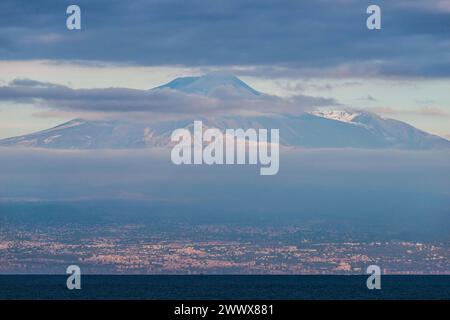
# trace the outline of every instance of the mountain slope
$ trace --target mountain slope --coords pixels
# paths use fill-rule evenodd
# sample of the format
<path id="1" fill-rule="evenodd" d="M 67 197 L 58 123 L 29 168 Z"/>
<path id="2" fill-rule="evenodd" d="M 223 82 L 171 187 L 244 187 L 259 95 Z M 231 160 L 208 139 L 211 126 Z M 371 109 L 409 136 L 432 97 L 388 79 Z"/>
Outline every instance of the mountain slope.
<path id="1" fill-rule="evenodd" d="M 258 117 L 246 118 L 238 117 L 206 118 L 194 120 L 202 120 L 205 127 L 215 127 L 223 131 L 228 128 L 263 128 L 280 130 L 280 144 L 287 146 L 297 146 L 315 148 L 365 148 L 374 149 L 387 148 L 421 150 L 432 149 L 450 148 L 450 142 L 442 138 L 428 134 L 400 121 L 386 119 L 367 113 L 361 114 L 354 119 L 364 122 L 345 122 L 318 116 L 310 113 L 306 113 L 298 116 Z M 193 120 L 173 121 L 167 121 L 149 124 L 144 122 L 120 120 L 110 121 L 91 121 L 75 119 L 54 128 L 23 136 L 0 140 L 0 146 L 12 146 L 35 147 L 65 149 L 138 148 L 153 147 L 169 145 L 171 132 L 178 128 L 191 128 Z"/>
<path id="2" fill-rule="evenodd" d="M 226 116 L 210 118 L 196 118 L 174 121 L 151 122 L 132 120 L 117 120 L 99 121 L 75 119 L 56 127 L 27 135 L 0 140 L 0 146 L 13 146 L 70 149 L 95 149 L 110 148 L 123 149 L 167 146 L 171 144 L 170 138 L 172 131 L 178 128 L 191 128 L 194 120 L 202 120 L 205 127 L 214 127 L 221 130 L 230 129 L 266 128 L 280 130 L 280 144 L 287 146 L 295 146 L 315 148 L 364 148 L 375 149 L 386 148 L 420 150 L 450 148 L 450 141 L 417 129 L 401 121 L 382 118 L 370 112 L 347 110 L 329 110 L 327 111 L 315 111 L 294 116 L 288 115 L 250 117 L 236 116 Z M 179 78 L 152 90 L 169 89 L 192 94 L 213 95 L 219 90 L 230 90 L 238 95 L 263 95 L 232 75 L 212 74 L 199 77 L 187 77 Z"/>

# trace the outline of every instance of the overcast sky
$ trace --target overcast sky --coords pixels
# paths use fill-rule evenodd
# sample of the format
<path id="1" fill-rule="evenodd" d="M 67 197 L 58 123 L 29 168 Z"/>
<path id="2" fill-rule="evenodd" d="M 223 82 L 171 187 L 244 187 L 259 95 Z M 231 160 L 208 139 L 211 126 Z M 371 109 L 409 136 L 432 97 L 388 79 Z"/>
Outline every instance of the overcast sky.
<path id="1" fill-rule="evenodd" d="M 26 100 L 26 92 L 20 91 L 24 96 L 11 95 L 12 85 L 18 85 L 17 79 L 26 79 L 64 86 L 64 92 L 73 95 L 76 89 L 88 90 L 115 87 L 138 90 L 148 89 L 183 75 L 196 75 L 211 71 L 220 70 L 234 73 L 258 90 L 283 97 L 300 96 L 332 101 L 345 106 L 366 108 L 382 115 L 406 121 L 427 131 L 450 138 L 450 0 L 405 0 L 372 2 L 356 0 L 277 1 L 207 0 L 180 1 L 170 0 L 148 1 L 34 1 L 2 0 L 0 6 L 0 138 L 46 128 L 69 119 L 73 114 L 54 112 L 55 105 L 43 103 L 33 104 Z M 379 4 L 382 11 L 382 30 L 370 31 L 366 28 L 366 9 L 369 3 Z M 76 3 L 81 7 L 82 30 L 70 31 L 66 29 L 66 6 Z"/>

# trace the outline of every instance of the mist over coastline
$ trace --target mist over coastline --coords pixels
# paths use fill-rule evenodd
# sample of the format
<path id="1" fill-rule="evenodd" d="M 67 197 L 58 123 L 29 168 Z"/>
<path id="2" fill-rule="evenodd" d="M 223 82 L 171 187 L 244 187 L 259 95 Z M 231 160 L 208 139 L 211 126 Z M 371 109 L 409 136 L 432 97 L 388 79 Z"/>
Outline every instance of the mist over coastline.
<path id="1" fill-rule="evenodd" d="M 166 213 L 172 219 L 192 218 L 197 221 L 232 221 L 245 224 L 250 221 L 303 219 L 310 220 L 327 220 L 369 227 L 374 224 L 389 225 L 414 232 L 431 234 L 439 229 L 443 235 L 450 226 L 448 219 L 450 207 L 450 174 L 449 151 L 421 151 L 330 149 L 314 150 L 308 149 L 282 150 L 280 156 L 280 171 L 278 175 L 269 177 L 259 176 L 255 166 L 176 166 L 171 163 L 169 157 L 170 150 L 165 148 L 146 150 L 125 150 L 65 151 L 57 150 L 1 148 L 0 165 L 0 207 L 21 203 L 41 205 L 47 203 L 69 204 L 90 202 L 95 203 L 102 215 L 119 216 L 114 208 L 116 202 L 128 203 L 129 207 L 123 207 L 122 218 L 138 221 L 144 217 L 146 210 L 134 209 L 141 206 L 153 208 L 152 212 L 163 218 Z M 39 221 L 39 211 L 33 219 Z"/>

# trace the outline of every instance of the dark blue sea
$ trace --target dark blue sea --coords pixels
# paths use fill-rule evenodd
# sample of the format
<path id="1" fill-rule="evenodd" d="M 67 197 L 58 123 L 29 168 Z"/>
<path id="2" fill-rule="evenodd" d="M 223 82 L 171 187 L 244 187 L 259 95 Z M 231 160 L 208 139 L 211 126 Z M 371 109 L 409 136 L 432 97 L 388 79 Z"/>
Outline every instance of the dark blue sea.
<path id="1" fill-rule="evenodd" d="M 121 275 L 83 275 L 81 281 L 82 290 L 67 290 L 66 285 L 66 276 L 54 275 L 0 275 L 0 299 L 102 299 L 118 299 L 185 300 L 207 300 L 224 299 L 239 300 L 243 299 L 282 300 L 294 300 L 311 299 L 315 300 L 396 299 L 425 299 L 429 300 L 450 299 L 450 276 L 382 276 L 381 285 L 381 290 L 368 290 L 366 286 L 366 276 L 237 276 L 230 275 L 218 276 L 175 276 L 163 275 L 143 276 Z"/>

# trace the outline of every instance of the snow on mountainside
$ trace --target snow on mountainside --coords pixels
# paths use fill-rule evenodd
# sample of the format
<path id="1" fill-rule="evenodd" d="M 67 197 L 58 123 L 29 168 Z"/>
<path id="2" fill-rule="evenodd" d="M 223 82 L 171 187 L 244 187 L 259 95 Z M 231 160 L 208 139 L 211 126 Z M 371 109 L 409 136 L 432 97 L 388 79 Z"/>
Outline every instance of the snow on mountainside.
<path id="1" fill-rule="evenodd" d="M 438 136 L 427 133 L 401 121 L 387 118 L 383 118 L 370 112 L 358 110 L 329 110 L 325 111 L 314 111 L 310 113 L 313 115 L 354 126 L 359 126 L 364 131 L 368 133 L 374 139 L 374 143 L 378 145 L 378 147 L 385 148 L 412 149 L 433 149 L 450 148 L 450 141 Z"/>
<path id="2" fill-rule="evenodd" d="M 345 110 L 329 110 L 325 111 L 312 111 L 311 114 L 321 117 L 349 123 L 353 123 L 352 122 L 356 116 L 357 117 L 361 113 Z"/>
<path id="3" fill-rule="evenodd" d="M 192 119 L 153 122 L 124 120 L 110 120 L 106 121 L 75 119 L 56 127 L 27 135 L 0 140 L 0 146 L 13 146 L 67 149 L 101 149 L 107 148 L 122 149 L 166 146 L 171 144 L 170 138 L 172 131 L 178 128 L 191 128 L 194 120 L 202 120 L 205 127 L 214 127 L 223 131 L 229 128 L 236 129 L 263 128 L 280 130 L 280 144 L 287 146 L 297 146 L 315 148 L 367 148 L 374 149 L 387 148 L 421 150 L 431 149 L 450 148 L 450 141 L 417 129 L 403 122 L 391 119 L 385 119 L 367 111 L 339 110 L 307 112 L 296 116 L 288 115 L 247 117 L 239 116 L 225 116 L 210 118 L 205 117 Z M 188 77 L 178 78 L 153 90 L 163 89 L 167 88 L 193 94 L 212 95 L 219 90 L 223 89 L 235 91 L 240 95 L 263 95 L 234 76 L 217 74 L 198 77 Z"/>

